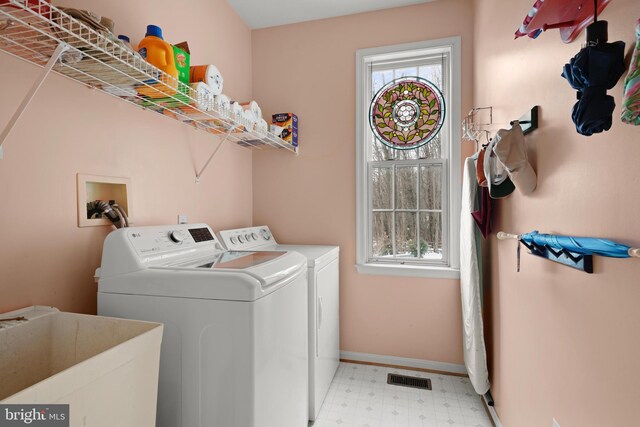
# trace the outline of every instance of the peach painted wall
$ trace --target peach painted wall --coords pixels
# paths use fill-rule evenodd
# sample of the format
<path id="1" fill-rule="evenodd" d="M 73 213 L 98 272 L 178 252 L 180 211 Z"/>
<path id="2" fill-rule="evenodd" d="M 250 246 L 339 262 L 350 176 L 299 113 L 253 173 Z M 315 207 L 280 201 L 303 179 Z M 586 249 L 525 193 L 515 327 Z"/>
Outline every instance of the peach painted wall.
<path id="1" fill-rule="evenodd" d="M 206 222 L 217 228 L 249 226 L 252 218 L 251 151 L 234 145 L 224 146 L 197 186 L 194 181 L 195 169 L 201 166 L 218 142 L 213 137 L 84 87 L 59 76 L 50 76 L 5 143 L 5 159 L 0 161 L 0 312 L 34 304 L 51 305 L 68 311 L 96 313 L 96 286 L 93 281 L 94 269 L 99 266 L 103 240 L 111 227 L 78 228 L 76 216 L 76 173 L 131 177 L 132 181 L 133 220 L 137 226 L 176 222 L 178 213 L 188 214 L 191 222 Z M 64 5 L 87 8 L 114 18 L 117 33 L 129 34 L 135 44 L 143 36 L 147 23 L 161 24 L 168 42 L 189 41 L 195 63 L 216 63 L 225 78 L 225 93 L 237 99 L 246 100 L 251 98 L 251 32 L 224 0 L 200 0 L 192 2 L 188 8 L 167 0 L 119 1 L 65 1 Z M 4 126 L 40 72 L 37 68 L 0 52 L 0 91 L 2 95 L 0 126 Z"/>
<path id="2" fill-rule="evenodd" d="M 516 274 L 516 246 L 514 241 L 498 242 L 494 236 L 491 240 L 489 345 L 492 388 L 498 413 L 504 425 L 510 427 L 551 426 L 553 416 L 564 427 L 638 426 L 637 405 L 640 400 L 638 361 L 640 357 L 640 311 L 637 306 L 640 299 L 640 261 L 595 257 L 594 274 L 590 275 L 523 254 L 521 272 Z M 640 129 L 619 122 L 622 81 L 611 92 L 617 104 L 612 131 L 587 138 L 577 134 L 570 117 L 576 94 L 560 75 L 564 64 L 580 50 L 584 35 L 570 45 L 562 44 L 557 31 L 549 31 L 535 40 L 513 40 L 513 33 L 532 4 L 531 0 L 504 1 L 480 0 L 476 4 L 474 85 L 476 106 L 493 105 L 495 123 L 507 123 L 537 103 L 542 109 L 540 129 L 526 139 L 530 156 L 539 177 L 537 190 L 528 198 L 517 194 L 495 204 L 495 230 L 522 233 L 534 230 L 565 234 L 608 237 L 633 246 L 640 246 L 640 173 L 637 166 L 640 155 Z M 640 16 L 640 3 L 636 0 L 616 0 L 609 5 L 602 16 L 610 24 L 610 40 L 624 40 L 629 48 L 634 41 L 634 23 Z"/>
<path id="3" fill-rule="evenodd" d="M 300 117 L 301 154 L 297 157 L 275 152 L 255 152 L 253 162 L 254 224 L 268 224 L 281 242 L 316 244 L 339 244 L 341 249 L 341 346 L 342 350 L 456 363 L 462 363 L 459 281 L 361 275 L 355 269 L 355 58 L 356 49 L 462 35 L 463 63 L 463 105 L 457 107 L 466 112 L 471 107 L 473 2 L 469 0 L 449 0 L 413 6 L 253 31 L 253 97 L 260 102 L 265 116 L 284 111 L 295 111 Z"/>

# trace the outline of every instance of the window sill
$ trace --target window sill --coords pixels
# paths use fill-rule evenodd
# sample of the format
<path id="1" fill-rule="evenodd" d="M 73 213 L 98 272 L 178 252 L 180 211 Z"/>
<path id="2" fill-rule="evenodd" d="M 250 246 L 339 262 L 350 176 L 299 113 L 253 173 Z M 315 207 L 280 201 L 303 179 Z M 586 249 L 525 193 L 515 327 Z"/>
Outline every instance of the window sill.
<path id="1" fill-rule="evenodd" d="M 359 274 L 386 276 L 399 276 L 416 277 L 429 278 L 452 279 L 460 279 L 460 270 L 448 267 L 428 266 L 420 267 L 422 266 L 370 264 L 356 264 L 356 269 Z"/>

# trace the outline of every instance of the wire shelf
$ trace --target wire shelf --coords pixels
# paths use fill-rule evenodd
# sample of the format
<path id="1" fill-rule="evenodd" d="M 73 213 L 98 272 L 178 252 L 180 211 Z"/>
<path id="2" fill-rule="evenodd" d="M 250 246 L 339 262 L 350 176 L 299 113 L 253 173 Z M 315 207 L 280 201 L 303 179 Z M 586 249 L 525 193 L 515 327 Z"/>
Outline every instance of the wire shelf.
<path id="1" fill-rule="evenodd" d="M 147 110 L 153 111 L 203 131 L 220 136 L 241 146 L 260 149 L 270 147 L 284 149 L 297 153 L 297 148 L 269 132 L 257 129 L 255 125 L 240 115 L 234 115 L 229 106 L 221 105 L 213 99 L 204 99 L 192 88 L 145 61 L 141 56 L 124 45 L 110 33 L 94 29 L 44 0 L 10 0 L 0 6 L 0 50 L 30 63 L 44 67 L 61 44 L 66 48 L 52 69 L 57 73 Z"/>

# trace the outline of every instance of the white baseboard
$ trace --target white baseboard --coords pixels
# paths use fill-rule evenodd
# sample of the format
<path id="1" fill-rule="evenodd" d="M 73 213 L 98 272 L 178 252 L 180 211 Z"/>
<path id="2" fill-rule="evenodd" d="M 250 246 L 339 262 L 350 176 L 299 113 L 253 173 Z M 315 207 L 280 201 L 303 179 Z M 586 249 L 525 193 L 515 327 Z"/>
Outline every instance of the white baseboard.
<path id="1" fill-rule="evenodd" d="M 493 406 L 489 406 L 487 401 L 486 396 L 483 396 L 483 399 L 495 427 L 503 427 L 496 411 L 494 407 Z"/>
<path id="2" fill-rule="evenodd" d="M 408 358 L 362 353 L 357 352 L 341 351 L 340 355 L 341 359 L 353 360 L 354 361 L 392 365 L 432 370 L 437 371 L 448 372 L 458 374 L 467 374 L 467 371 L 464 365 L 442 362 Z"/>

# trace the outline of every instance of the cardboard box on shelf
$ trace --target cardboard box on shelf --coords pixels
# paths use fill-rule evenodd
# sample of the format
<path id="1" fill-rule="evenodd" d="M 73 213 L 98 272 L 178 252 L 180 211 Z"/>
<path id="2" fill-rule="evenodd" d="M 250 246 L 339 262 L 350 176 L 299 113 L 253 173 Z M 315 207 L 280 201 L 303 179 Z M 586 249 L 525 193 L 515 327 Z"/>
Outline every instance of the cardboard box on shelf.
<path id="1" fill-rule="evenodd" d="M 296 147 L 298 146 L 298 117 L 293 113 L 279 113 L 272 116 L 272 124 L 280 127 L 284 129 L 280 137 L 285 141 L 291 144 Z"/>
<path id="2" fill-rule="evenodd" d="M 181 48 L 174 45 L 173 47 L 175 63 L 179 73 L 178 77 L 179 81 L 183 83 L 188 86 L 190 82 L 189 80 L 190 76 L 190 54 Z"/>

